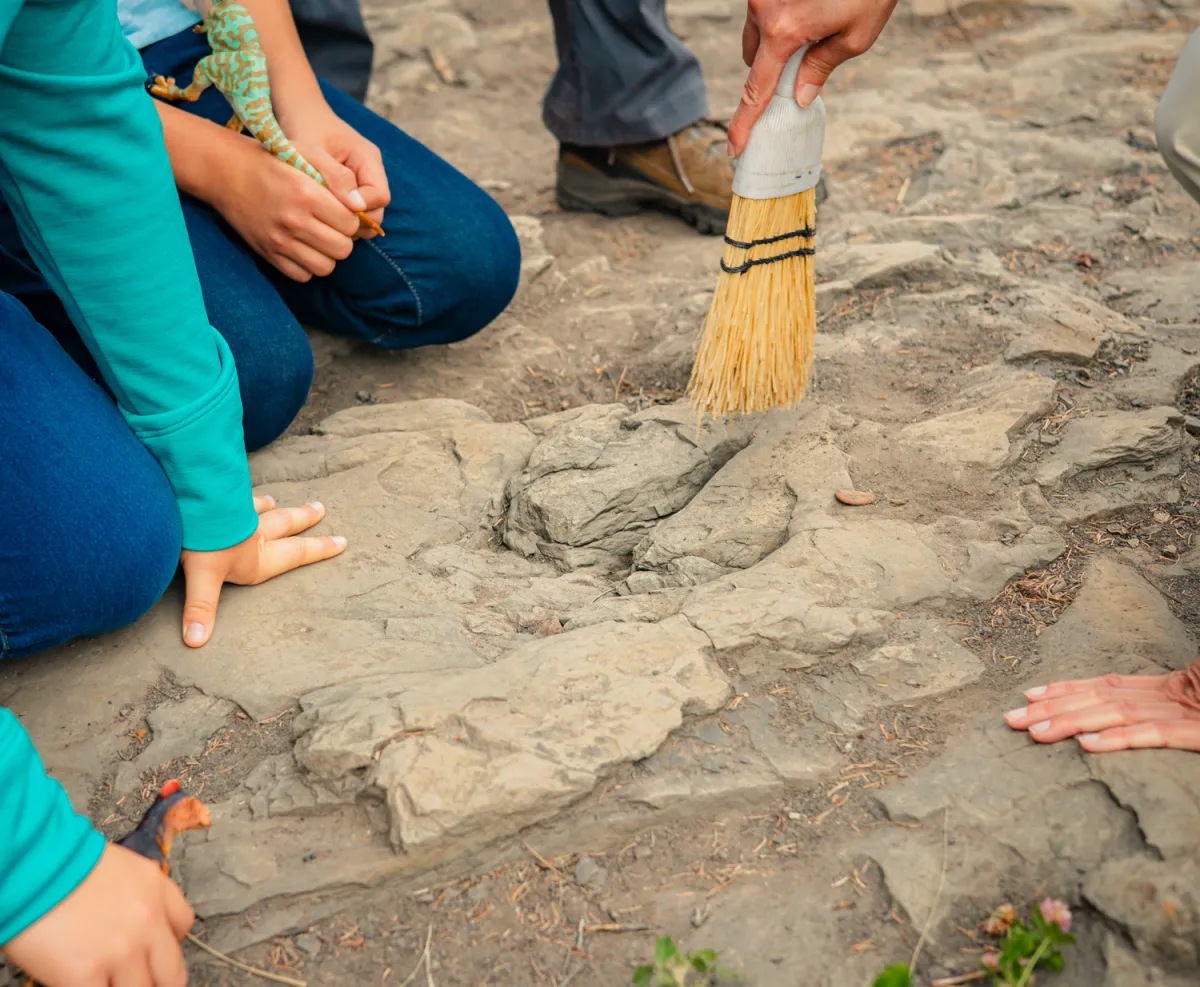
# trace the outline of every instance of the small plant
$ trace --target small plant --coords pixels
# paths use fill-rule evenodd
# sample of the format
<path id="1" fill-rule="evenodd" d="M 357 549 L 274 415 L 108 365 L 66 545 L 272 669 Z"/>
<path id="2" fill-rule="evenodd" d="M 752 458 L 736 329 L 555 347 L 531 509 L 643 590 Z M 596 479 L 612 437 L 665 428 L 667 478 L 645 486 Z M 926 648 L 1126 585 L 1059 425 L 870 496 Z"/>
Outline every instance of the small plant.
<path id="1" fill-rule="evenodd" d="M 1069 933 L 1072 923 L 1072 915 L 1066 903 L 1056 899 L 1047 898 L 1033 906 L 1030 923 L 1024 924 L 1010 906 L 1000 906 L 982 926 L 983 931 L 996 936 L 1003 930 L 1004 938 L 994 948 L 986 950 L 981 959 L 982 966 L 990 975 L 994 987 L 1026 987 L 1035 970 L 1040 967 L 1057 973 L 1063 970 L 1066 961 L 1059 947 L 1074 944 L 1075 940 Z"/>
<path id="2" fill-rule="evenodd" d="M 728 976 L 727 971 L 717 969 L 715 953 L 711 950 L 699 950 L 685 955 L 681 953 L 671 937 L 662 937 L 656 940 L 654 964 L 641 966 L 634 972 L 632 980 L 634 987 L 711 987 L 717 975 Z"/>
<path id="3" fill-rule="evenodd" d="M 897 964 L 890 967 L 878 976 L 874 982 L 872 987 L 912 987 L 911 971 L 908 964 Z"/>
<path id="4" fill-rule="evenodd" d="M 1002 940 L 984 951 L 980 962 L 995 987 L 1026 987 L 1038 967 L 1061 973 L 1066 962 L 1059 947 L 1074 944 L 1075 940 L 1069 933 L 1072 923 L 1072 915 L 1066 903 L 1056 899 L 1047 898 L 1033 906 L 1031 919 L 1028 925 L 1022 922 L 1013 906 L 1008 904 L 999 906 L 979 926 L 983 934 Z M 873 987 L 914 987 L 909 964 L 896 964 L 881 973 L 874 981 Z"/>

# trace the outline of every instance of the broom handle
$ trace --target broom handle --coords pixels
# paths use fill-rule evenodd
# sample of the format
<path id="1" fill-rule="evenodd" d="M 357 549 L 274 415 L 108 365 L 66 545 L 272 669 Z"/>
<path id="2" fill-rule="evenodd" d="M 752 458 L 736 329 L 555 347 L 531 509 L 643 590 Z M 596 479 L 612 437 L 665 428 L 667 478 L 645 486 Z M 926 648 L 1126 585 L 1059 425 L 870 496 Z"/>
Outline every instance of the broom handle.
<path id="1" fill-rule="evenodd" d="M 783 97 L 794 98 L 799 69 L 805 55 L 811 45 L 806 44 L 796 51 L 787 62 L 776 90 L 776 95 Z"/>

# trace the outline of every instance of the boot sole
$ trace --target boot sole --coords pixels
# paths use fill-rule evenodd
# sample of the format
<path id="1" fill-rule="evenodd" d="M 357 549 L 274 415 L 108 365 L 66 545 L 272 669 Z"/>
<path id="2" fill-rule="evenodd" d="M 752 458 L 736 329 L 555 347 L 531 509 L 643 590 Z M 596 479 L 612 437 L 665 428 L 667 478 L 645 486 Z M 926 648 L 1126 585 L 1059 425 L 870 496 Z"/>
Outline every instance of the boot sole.
<path id="1" fill-rule="evenodd" d="M 556 197 L 561 208 L 568 211 L 600 213 L 611 218 L 626 218 L 656 207 L 676 213 L 703 234 L 720 235 L 725 232 L 729 212 L 684 198 L 663 187 L 634 179 L 612 177 L 565 167 L 559 164 Z"/>
<path id="2" fill-rule="evenodd" d="M 656 207 L 676 213 L 701 233 L 708 235 L 724 235 L 729 212 L 684 198 L 663 187 L 634 179 L 612 177 L 565 167 L 560 163 L 558 167 L 556 197 L 559 206 L 566 211 L 598 213 L 613 218 L 626 218 Z M 826 179 L 823 173 L 816 188 L 816 205 L 822 204 L 828 197 Z"/>

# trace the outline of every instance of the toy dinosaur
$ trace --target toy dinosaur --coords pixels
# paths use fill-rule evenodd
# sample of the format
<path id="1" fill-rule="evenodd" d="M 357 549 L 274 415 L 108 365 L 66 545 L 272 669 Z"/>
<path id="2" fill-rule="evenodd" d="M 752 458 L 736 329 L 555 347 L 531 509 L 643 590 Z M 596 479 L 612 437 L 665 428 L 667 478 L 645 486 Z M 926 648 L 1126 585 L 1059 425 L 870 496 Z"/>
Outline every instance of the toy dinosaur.
<path id="1" fill-rule="evenodd" d="M 237 133 L 247 130 L 273 155 L 323 185 L 327 184 L 323 176 L 301 155 L 284 133 L 274 113 L 265 54 L 252 15 L 238 0 L 215 0 L 206 17 L 194 30 L 207 36 L 212 52 L 197 63 L 191 84 L 185 88 L 178 87 L 173 78 L 157 76 L 149 92 L 158 97 L 172 101 L 196 101 L 207 87 L 215 86 L 230 104 L 235 114 L 226 126 Z M 361 224 L 383 236 L 384 230 L 361 210 L 355 213 Z"/>
<path id="2" fill-rule="evenodd" d="M 159 865 L 164 873 L 169 875 L 170 869 L 168 857 L 174 838 L 184 831 L 208 828 L 211 824 L 211 816 L 208 808 L 196 798 L 183 792 L 177 779 L 170 779 L 160 789 L 154 801 L 133 831 L 118 841 L 118 845 L 135 852 Z M 34 980 L 26 978 L 22 987 L 41 987 Z"/>
<path id="3" fill-rule="evenodd" d="M 169 875 L 170 870 L 168 857 L 174 838 L 184 831 L 208 828 L 211 824 L 211 816 L 207 807 L 196 798 L 183 792 L 177 779 L 170 779 L 163 786 L 135 829 L 119 841 L 119 845 L 159 864 L 165 874 Z"/>

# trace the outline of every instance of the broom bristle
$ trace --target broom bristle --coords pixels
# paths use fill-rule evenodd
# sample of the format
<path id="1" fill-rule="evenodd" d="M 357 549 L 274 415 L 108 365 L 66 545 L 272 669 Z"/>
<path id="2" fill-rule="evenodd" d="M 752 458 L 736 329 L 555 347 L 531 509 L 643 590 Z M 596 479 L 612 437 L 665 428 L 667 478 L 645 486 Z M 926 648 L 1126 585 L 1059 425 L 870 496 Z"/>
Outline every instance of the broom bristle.
<path id="1" fill-rule="evenodd" d="M 816 329 L 813 239 L 815 220 L 815 188 L 786 197 L 760 200 L 733 196 L 722 267 L 687 392 L 698 413 L 717 415 L 747 413 L 794 406 L 803 398 L 812 375 Z"/>

